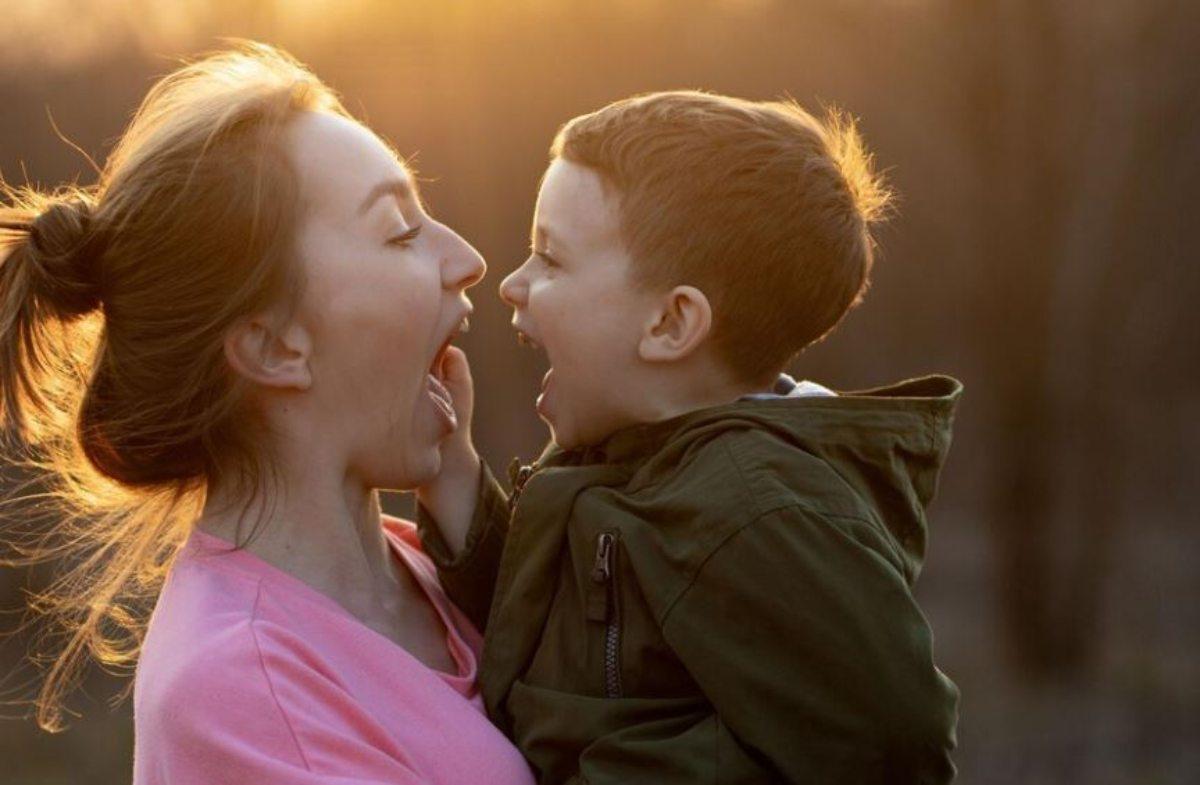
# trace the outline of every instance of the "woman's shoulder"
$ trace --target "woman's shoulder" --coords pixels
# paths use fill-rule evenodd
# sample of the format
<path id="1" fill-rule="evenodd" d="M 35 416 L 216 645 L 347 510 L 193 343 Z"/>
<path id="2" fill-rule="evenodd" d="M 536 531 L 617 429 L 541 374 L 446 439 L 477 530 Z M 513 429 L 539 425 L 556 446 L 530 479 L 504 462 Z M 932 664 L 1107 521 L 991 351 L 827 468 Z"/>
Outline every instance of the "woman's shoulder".
<path id="1" fill-rule="evenodd" d="M 139 659 L 134 685 L 134 713 L 137 742 L 135 767 L 143 771 L 171 771 L 180 782 L 225 781 L 304 781 L 311 766 L 301 742 L 305 729 L 322 725 L 339 696 L 328 685 L 327 669 L 318 651 L 307 644 L 304 630 L 289 622 L 289 614 L 304 612 L 303 606 L 289 606 L 289 589 L 221 557 L 206 559 L 185 551 L 175 566 L 159 598 Z"/>
<path id="2" fill-rule="evenodd" d="M 140 745 L 175 750 L 188 740 L 208 742 L 249 722 L 262 743 L 290 751 L 290 733 L 274 698 L 271 679 L 261 653 L 256 612 L 262 587 L 259 581 L 240 572 L 184 558 L 171 573 L 156 605 L 137 665 L 134 690 L 134 711 Z"/>
<path id="3" fill-rule="evenodd" d="M 280 685 L 292 685 L 287 694 L 323 692 L 329 683 L 340 683 L 345 668 L 375 663 L 394 669 L 407 663 L 400 650 L 348 614 L 335 601 L 294 576 L 267 563 L 248 551 L 232 548 L 228 542 L 196 530 L 182 550 L 159 597 L 149 625 L 139 661 L 135 689 L 146 695 L 192 693 L 220 694 L 230 690 L 278 693 Z M 392 538 L 401 537 L 406 558 L 418 562 L 425 556 L 411 549 L 411 539 L 389 525 Z M 421 576 L 436 581 L 436 574 Z"/>
<path id="4" fill-rule="evenodd" d="M 169 763 L 197 773 L 196 780 L 173 776 L 170 781 L 314 782 L 312 771 L 357 775 L 364 781 L 398 782 L 475 781 L 462 778 L 417 778 L 412 767 L 435 769 L 446 734 L 459 733 L 464 766 L 495 767 L 488 755 L 512 756 L 510 769 L 525 776 L 522 762 L 485 718 L 481 706 L 452 680 L 425 668 L 401 648 L 364 625 L 310 587 L 246 556 L 228 553 L 205 560 L 185 550 L 163 590 L 144 645 L 134 690 L 137 759 L 144 770 Z M 405 560 L 420 567 L 421 555 L 401 522 L 387 521 L 388 536 Z M 202 776 L 216 765 L 220 776 Z M 478 747 L 487 750 L 473 756 L 466 751 Z"/>
<path id="5" fill-rule="evenodd" d="M 203 695 L 213 686 L 220 686 L 232 674 L 239 678 L 248 673 L 258 656 L 253 627 L 261 592 L 260 581 L 247 574 L 198 559 L 185 548 L 171 572 L 155 606 L 139 656 L 135 691 L 141 697 L 161 693 L 193 692 Z"/>
<path id="6" fill-rule="evenodd" d="M 191 536 L 177 558 L 155 606 L 139 658 L 135 688 L 137 700 L 189 700 L 205 704 L 216 695 L 225 701 L 235 696 L 270 693 L 270 672 L 282 660 L 291 659 L 290 652 L 299 642 L 301 636 L 289 634 L 285 609 L 289 599 L 286 583 L 280 587 L 250 553 L 230 549 L 227 543 L 198 531 Z"/>

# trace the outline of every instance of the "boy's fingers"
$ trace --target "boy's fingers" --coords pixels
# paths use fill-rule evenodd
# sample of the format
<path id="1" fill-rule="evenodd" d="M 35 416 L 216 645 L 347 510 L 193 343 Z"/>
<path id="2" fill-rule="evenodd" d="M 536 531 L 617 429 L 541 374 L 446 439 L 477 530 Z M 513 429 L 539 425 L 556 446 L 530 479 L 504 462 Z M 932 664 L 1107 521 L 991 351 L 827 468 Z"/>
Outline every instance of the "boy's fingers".
<path id="1" fill-rule="evenodd" d="M 472 380 L 468 361 L 465 353 L 458 346 L 450 345 L 445 351 L 442 362 L 442 369 L 443 381 L 449 386 L 456 383 L 470 385 Z"/>
<path id="2" fill-rule="evenodd" d="M 468 361 L 464 352 L 458 347 L 451 345 L 447 349 L 443 357 L 440 370 L 443 382 L 450 393 L 459 416 L 469 418 L 472 412 L 473 404 L 473 382 Z"/>

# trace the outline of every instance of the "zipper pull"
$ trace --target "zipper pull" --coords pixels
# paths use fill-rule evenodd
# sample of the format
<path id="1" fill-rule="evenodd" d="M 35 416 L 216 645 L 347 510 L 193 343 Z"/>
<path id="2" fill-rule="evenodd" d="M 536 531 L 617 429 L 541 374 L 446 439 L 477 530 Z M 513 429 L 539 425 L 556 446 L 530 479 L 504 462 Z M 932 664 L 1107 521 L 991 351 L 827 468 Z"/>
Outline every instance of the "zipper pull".
<path id="1" fill-rule="evenodd" d="M 615 540 L 614 534 L 606 532 L 599 535 L 597 541 L 597 548 L 591 576 L 592 581 L 598 584 L 607 583 L 612 575 L 613 544 Z"/>
<path id="2" fill-rule="evenodd" d="M 535 471 L 535 465 L 522 465 L 518 459 L 514 458 L 510 464 L 509 469 L 510 480 L 512 484 L 513 490 L 509 500 L 510 512 L 515 510 L 518 500 L 526 484 Z"/>

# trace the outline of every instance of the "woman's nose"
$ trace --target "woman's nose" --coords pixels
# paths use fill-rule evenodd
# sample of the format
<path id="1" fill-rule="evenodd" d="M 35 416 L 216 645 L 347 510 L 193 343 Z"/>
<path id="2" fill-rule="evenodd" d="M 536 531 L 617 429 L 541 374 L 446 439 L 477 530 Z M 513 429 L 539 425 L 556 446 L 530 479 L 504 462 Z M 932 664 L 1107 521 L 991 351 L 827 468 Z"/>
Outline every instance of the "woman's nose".
<path id="1" fill-rule="evenodd" d="M 523 264 L 502 280 L 499 289 L 499 295 L 506 304 L 514 308 L 523 307 L 527 298 L 528 290 L 528 284 L 523 274 L 524 266 Z"/>
<path id="2" fill-rule="evenodd" d="M 485 275 L 487 267 L 483 258 L 475 248 L 451 230 L 448 230 L 451 236 L 451 241 L 442 265 L 443 288 L 454 290 L 464 290 L 478 283 Z"/>

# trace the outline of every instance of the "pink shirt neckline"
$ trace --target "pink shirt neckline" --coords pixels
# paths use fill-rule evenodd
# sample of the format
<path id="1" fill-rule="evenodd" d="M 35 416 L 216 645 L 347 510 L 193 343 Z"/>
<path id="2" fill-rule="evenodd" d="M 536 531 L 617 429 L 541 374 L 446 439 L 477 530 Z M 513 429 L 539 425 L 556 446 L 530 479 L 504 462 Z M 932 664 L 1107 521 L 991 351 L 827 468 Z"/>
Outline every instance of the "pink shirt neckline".
<path id="1" fill-rule="evenodd" d="M 471 646 L 462 634 L 462 624 L 469 624 L 444 594 L 435 573 L 409 553 L 416 547 L 406 542 L 403 522 L 385 514 L 382 518 L 384 532 L 395 556 L 404 568 L 408 569 L 437 613 L 447 634 L 447 648 L 458 669 L 458 673 L 449 673 L 428 666 L 402 646 L 371 628 L 333 599 L 287 571 L 273 565 L 249 551 L 235 548 L 228 540 L 195 527 L 179 556 L 190 558 L 219 554 L 221 565 L 245 572 L 260 580 L 279 586 L 295 598 L 300 598 L 354 623 L 385 644 L 394 648 L 416 665 L 435 675 L 464 696 L 473 693 L 477 674 L 477 646 Z"/>

